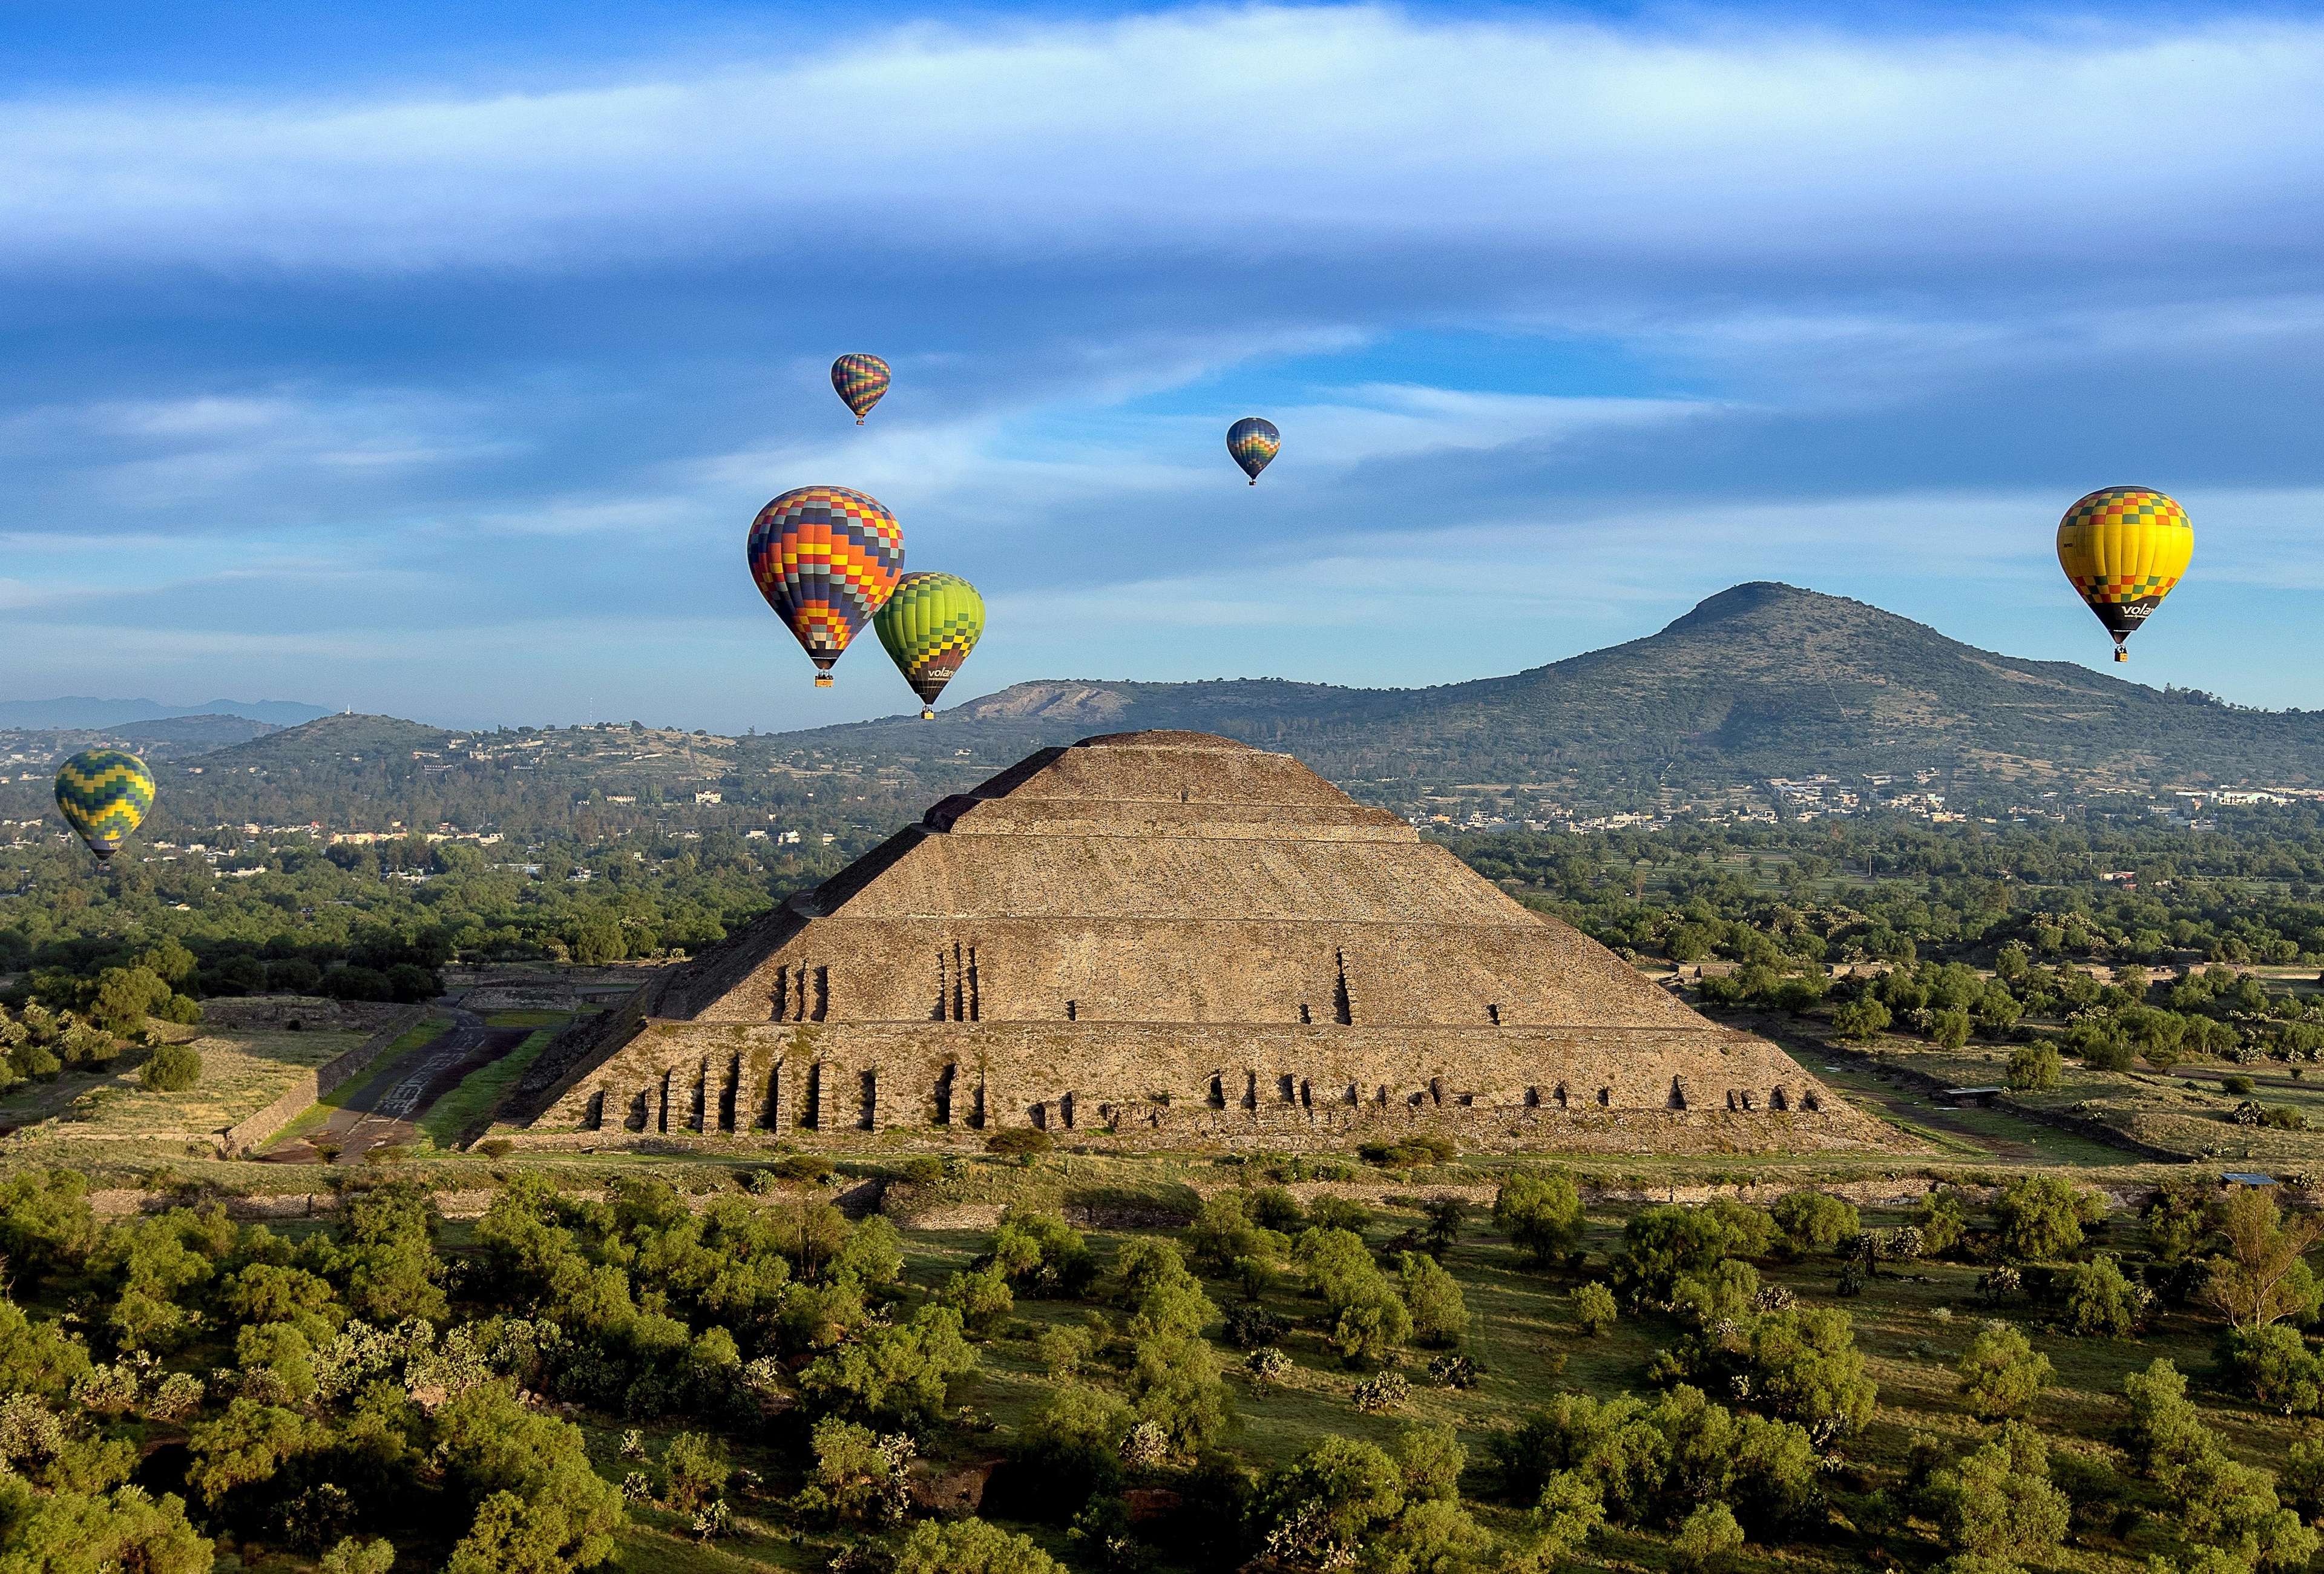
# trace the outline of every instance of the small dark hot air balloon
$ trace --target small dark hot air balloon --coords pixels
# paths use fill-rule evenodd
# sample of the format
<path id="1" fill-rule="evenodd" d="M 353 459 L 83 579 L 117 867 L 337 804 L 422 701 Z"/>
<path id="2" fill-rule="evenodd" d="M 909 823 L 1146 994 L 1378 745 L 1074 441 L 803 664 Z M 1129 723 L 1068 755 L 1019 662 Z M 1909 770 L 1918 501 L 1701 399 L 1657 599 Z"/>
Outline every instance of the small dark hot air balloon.
<path id="1" fill-rule="evenodd" d="M 2125 642 L 2159 606 L 2184 573 L 2191 559 L 2192 530 L 2184 510 L 2172 498 L 2150 488 L 2123 486 L 2102 488 L 2081 498 L 2067 511 L 2058 528 L 2056 545 L 2061 569 L 2114 639 L 2116 662 L 2128 661 Z"/>
<path id="2" fill-rule="evenodd" d="M 140 758 L 117 749 L 97 748 L 78 753 L 65 763 L 56 776 L 54 793 L 60 810 L 103 866 L 141 823 L 155 800 L 155 780 Z"/>
<path id="3" fill-rule="evenodd" d="M 903 569 L 904 548 L 899 524 L 887 508 L 866 495 L 839 486 L 812 486 L 788 491 L 770 502 L 753 522 L 748 539 L 748 560 L 752 577 L 768 604 L 785 622 L 818 670 L 815 685 L 826 688 L 833 682 L 829 670 L 854 636 L 889 598 Z"/>
<path id="4" fill-rule="evenodd" d="M 1250 478 L 1250 484 L 1255 486 L 1259 474 L 1278 453 L 1281 444 L 1279 431 L 1264 418 L 1247 417 L 1233 422 L 1227 434 L 1227 450 Z"/>
<path id="5" fill-rule="evenodd" d="M 935 702 L 977 643 L 984 626 L 984 606 L 977 589 L 964 578 L 943 572 L 907 572 L 874 617 L 874 627 L 884 647 L 923 703 L 922 719 L 933 719 Z"/>
<path id="6" fill-rule="evenodd" d="M 835 392 L 853 412 L 858 425 L 862 425 L 867 415 L 889 390 L 891 380 L 890 366 L 881 358 L 873 355 L 851 353 L 840 356 L 833 364 L 830 375 Z"/>

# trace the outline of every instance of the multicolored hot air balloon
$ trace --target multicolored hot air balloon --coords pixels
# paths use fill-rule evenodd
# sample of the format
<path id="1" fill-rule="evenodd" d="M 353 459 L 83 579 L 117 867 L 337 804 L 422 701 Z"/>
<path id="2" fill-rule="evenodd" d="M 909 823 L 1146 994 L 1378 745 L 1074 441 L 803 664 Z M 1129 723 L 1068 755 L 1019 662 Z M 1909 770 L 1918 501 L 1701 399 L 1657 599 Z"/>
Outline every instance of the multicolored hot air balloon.
<path id="1" fill-rule="evenodd" d="M 2102 488 L 2081 498 L 2067 511 L 2057 530 L 2057 552 L 2062 570 L 2115 640 L 2115 661 L 2127 662 L 2125 641 L 2157 608 L 2185 571 L 2191 559 L 2192 527 L 2183 509 L 2171 497 L 2147 487 L 2122 486 Z"/>
<path id="2" fill-rule="evenodd" d="M 835 392 L 854 413 L 858 426 L 863 424 L 866 416 L 888 391 L 891 381 L 891 370 L 886 361 L 876 356 L 852 353 L 840 356 L 833 364 L 830 375 Z"/>
<path id="3" fill-rule="evenodd" d="M 54 792 L 60 810 L 103 866 L 141 823 L 155 800 L 155 780 L 143 762 L 133 755 L 115 749 L 98 748 L 80 752 L 67 761 L 56 775 Z"/>
<path id="4" fill-rule="evenodd" d="M 941 572 L 906 573 L 873 620 L 881 642 L 923 703 L 922 719 L 933 719 L 935 702 L 977 643 L 984 626 L 984 606 L 973 585 L 958 576 Z"/>
<path id="5" fill-rule="evenodd" d="M 816 686 L 831 686 L 830 669 L 855 635 L 893 593 L 902 569 L 905 550 L 899 525 L 889 509 L 866 495 L 840 486 L 812 486 L 788 491 L 770 502 L 753 522 L 748 539 L 748 560 L 752 576 L 768 604 L 784 620 L 818 670 Z"/>
<path id="6" fill-rule="evenodd" d="M 1233 422 L 1227 434 L 1227 450 L 1250 479 L 1250 484 L 1255 486 L 1259 475 L 1278 453 L 1281 444 L 1279 431 L 1264 418 L 1247 417 Z"/>

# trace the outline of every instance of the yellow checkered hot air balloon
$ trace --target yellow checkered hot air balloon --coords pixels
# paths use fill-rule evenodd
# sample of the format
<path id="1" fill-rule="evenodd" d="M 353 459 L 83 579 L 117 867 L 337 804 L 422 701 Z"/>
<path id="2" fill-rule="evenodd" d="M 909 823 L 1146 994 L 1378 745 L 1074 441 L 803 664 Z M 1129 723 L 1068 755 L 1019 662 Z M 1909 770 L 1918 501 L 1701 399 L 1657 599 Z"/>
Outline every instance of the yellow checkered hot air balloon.
<path id="1" fill-rule="evenodd" d="M 2191 558 L 2192 527 L 2182 507 L 2162 492 L 2141 486 L 2119 486 L 2102 488 L 2081 498 L 2067 511 L 2057 530 L 2057 552 L 2063 572 L 2114 638 L 2116 662 L 2128 661 L 2125 642 L 2159 606 L 2184 573 Z"/>
<path id="2" fill-rule="evenodd" d="M 971 582 L 950 573 L 918 571 L 905 574 L 872 620 L 880 640 L 923 703 L 922 719 L 933 719 L 934 703 L 977 643 L 984 626 L 984 607 L 980 595 Z"/>
<path id="3" fill-rule="evenodd" d="M 143 760 L 124 752 L 106 747 L 83 751 L 68 760 L 57 773 L 54 791 L 60 810 L 103 866 L 139 825 L 155 801 L 155 780 Z"/>

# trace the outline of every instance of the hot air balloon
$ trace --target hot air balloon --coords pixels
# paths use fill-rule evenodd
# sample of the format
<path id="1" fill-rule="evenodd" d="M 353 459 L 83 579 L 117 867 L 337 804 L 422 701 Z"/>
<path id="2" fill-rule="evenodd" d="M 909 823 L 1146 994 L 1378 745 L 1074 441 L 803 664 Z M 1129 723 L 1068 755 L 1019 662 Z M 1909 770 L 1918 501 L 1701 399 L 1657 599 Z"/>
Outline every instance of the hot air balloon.
<path id="1" fill-rule="evenodd" d="M 54 792 L 60 810 L 103 866 L 138 827 L 155 801 L 155 780 L 140 758 L 117 749 L 99 748 L 80 752 L 67 761 L 56 775 Z"/>
<path id="2" fill-rule="evenodd" d="M 1231 457 L 1250 478 L 1250 485 L 1255 486 L 1259 475 L 1278 453 L 1281 444 L 1279 431 L 1264 418 L 1246 417 L 1233 423 L 1227 433 L 1227 448 Z"/>
<path id="3" fill-rule="evenodd" d="M 933 719 L 935 702 L 977 643 L 984 626 L 984 606 L 973 585 L 958 576 L 941 572 L 906 573 L 873 620 L 881 642 L 923 703 L 922 719 Z"/>
<path id="4" fill-rule="evenodd" d="M 855 635 L 893 593 L 903 566 L 904 547 L 899 525 L 889 509 L 866 495 L 842 487 L 812 486 L 788 491 L 769 503 L 753 522 L 748 539 L 748 560 L 752 576 L 768 604 L 786 623 L 817 668 L 816 687 L 831 686 L 830 669 Z"/>
<path id="5" fill-rule="evenodd" d="M 857 425 L 864 424 L 864 419 L 889 389 L 891 379 L 890 366 L 877 356 L 852 353 L 840 356 L 833 364 L 830 375 L 835 392 L 855 414 Z"/>
<path id="6" fill-rule="evenodd" d="M 2115 640 L 2116 662 L 2129 660 L 2123 642 L 2157 608 L 2184 572 L 2191 558 L 2192 527 L 2183 509 L 2171 497 L 2147 487 L 2120 486 L 2098 489 L 2081 498 L 2066 512 L 2057 530 L 2057 552 L 2062 570 Z"/>

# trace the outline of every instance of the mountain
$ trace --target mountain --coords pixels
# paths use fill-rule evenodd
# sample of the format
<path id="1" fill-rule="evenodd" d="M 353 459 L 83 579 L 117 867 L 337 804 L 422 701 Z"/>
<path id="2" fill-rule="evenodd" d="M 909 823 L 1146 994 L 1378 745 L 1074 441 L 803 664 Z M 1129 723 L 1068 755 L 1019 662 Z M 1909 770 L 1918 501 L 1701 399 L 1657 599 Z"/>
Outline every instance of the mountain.
<path id="1" fill-rule="evenodd" d="M 234 715 L 212 713 L 133 723 L 110 729 L 121 737 L 140 743 L 162 743 L 180 745 L 180 755 L 194 752 L 189 745 L 219 748 L 249 741 L 281 730 L 277 725 Z"/>
<path id="2" fill-rule="evenodd" d="M 1374 802 L 1411 802 L 1465 784 L 1516 785 L 1600 801 L 1649 794 L 1713 792 L 1772 777 L 1936 771 L 1955 785 L 2152 789 L 2189 782 L 2324 786 L 2324 713 L 2268 712 L 2229 706 L 2198 691 L 2157 690 L 2067 663 L 2023 660 L 1975 648 L 1862 602 L 1764 581 L 1721 591 L 1652 636 L 1505 677 L 1414 690 L 1367 690 L 1260 680 L 1165 684 L 1084 681 L 1028 682 L 943 712 L 934 723 L 902 718 L 785 735 L 778 741 L 822 751 L 942 757 L 966 745 L 982 760 L 1101 731 L 1190 727 L 1294 753 L 1324 775 Z"/>
<path id="3" fill-rule="evenodd" d="M 104 699 L 87 697 L 69 697 L 51 700 L 0 700 L 0 728 L 95 730 L 118 728 L 125 724 L 188 717 L 232 716 L 286 727 L 331 714 L 330 708 L 285 700 L 247 701 L 216 699 L 194 706 L 167 707 L 149 699 Z"/>

